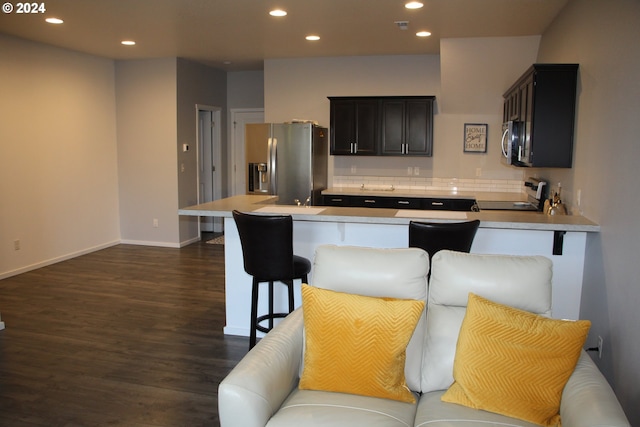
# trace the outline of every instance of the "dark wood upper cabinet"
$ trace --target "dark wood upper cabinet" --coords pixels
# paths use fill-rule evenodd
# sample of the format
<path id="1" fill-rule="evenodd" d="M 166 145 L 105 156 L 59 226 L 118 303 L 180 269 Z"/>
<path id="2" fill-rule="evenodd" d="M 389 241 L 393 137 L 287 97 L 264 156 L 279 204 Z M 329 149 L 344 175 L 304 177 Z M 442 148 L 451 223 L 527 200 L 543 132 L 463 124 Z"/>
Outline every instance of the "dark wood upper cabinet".
<path id="1" fill-rule="evenodd" d="M 432 156 L 433 139 L 433 116 L 435 96 L 414 96 L 412 97 L 329 97 L 331 104 L 331 155 L 341 155 Z"/>
<path id="2" fill-rule="evenodd" d="M 365 98 L 330 98 L 331 111 L 330 116 L 330 149 L 332 155 L 377 155 L 378 104 L 377 100 Z"/>
<path id="3" fill-rule="evenodd" d="M 540 167 L 559 167 L 568 168 L 572 166 L 577 78 L 578 64 L 534 64 L 504 93 L 503 120 L 520 122 L 520 129 L 518 148 L 519 166 Z"/>

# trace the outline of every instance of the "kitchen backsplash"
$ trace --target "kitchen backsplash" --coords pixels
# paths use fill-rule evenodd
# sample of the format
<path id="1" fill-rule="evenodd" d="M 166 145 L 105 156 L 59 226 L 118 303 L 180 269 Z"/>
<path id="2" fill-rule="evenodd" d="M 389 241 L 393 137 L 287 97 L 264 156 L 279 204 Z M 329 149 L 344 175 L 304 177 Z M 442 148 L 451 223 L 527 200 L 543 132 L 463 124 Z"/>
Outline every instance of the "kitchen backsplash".
<path id="1" fill-rule="evenodd" d="M 358 188 L 364 185 L 371 188 L 384 188 L 392 186 L 397 189 L 410 190 L 458 191 L 493 192 L 510 192 L 519 193 L 523 191 L 524 182 L 517 180 L 473 179 L 444 178 L 408 177 L 370 176 L 359 176 L 355 175 L 343 176 L 333 176 L 333 188 Z"/>

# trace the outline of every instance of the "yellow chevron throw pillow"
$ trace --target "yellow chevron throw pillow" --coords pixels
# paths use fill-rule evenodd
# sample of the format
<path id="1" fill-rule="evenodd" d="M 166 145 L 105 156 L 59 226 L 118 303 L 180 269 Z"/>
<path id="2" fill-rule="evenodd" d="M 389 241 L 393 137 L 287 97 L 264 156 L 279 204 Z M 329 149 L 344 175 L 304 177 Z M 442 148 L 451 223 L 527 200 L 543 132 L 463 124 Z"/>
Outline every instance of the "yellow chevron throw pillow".
<path id="1" fill-rule="evenodd" d="M 302 294 L 305 335 L 304 367 L 299 387 L 305 389 L 339 392 L 391 399 L 415 404 L 415 398 L 407 386 L 404 376 L 406 348 L 424 308 L 424 301 L 369 297 L 344 293 L 303 285 Z"/>
<path id="2" fill-rule="evenodd" d="M 442 401 L 455 403 L 504 415 L 544 426 L 561 426 L 559 411 L 562 391 L 576 365 L 590 327 L 590 322 L 585 320 L 573 321 L 552 319 L 496 303 L 471 293 L 458 340 L 453 369 L 454 382 L 442 397 Z"/>

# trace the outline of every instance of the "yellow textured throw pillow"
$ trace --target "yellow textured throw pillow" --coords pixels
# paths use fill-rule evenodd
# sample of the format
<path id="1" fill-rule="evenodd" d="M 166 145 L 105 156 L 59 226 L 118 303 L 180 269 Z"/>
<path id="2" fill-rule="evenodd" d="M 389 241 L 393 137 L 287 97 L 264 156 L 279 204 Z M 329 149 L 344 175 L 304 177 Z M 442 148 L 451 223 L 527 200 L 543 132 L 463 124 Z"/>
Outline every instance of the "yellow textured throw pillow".
<path id="1" fill-rule="evenodd" d="M 415 398 L 407 386 L 404 376 L 406 348 L 424 308 L 424 301 L 369 297 L 344 293 L 303 285 L 302 294 L 305 334 L 305 344 L 304 367 L 299 387 L 305 389 L 339 392 L 391 399 L 415 404 Z"/>
<path id="2" fill-rule="evenodd" d="M 563 389 L 576 365 L 590 327 L 590 321 L 572 321 L 552 319 L 496 303 L 470 293 L 466 313 L 460 332 L 455 357 L 453 375 L 455 381 L 443 396 L 441 400 L 525 420 L 543 426 L 561 426 L 559 408 Z"/>

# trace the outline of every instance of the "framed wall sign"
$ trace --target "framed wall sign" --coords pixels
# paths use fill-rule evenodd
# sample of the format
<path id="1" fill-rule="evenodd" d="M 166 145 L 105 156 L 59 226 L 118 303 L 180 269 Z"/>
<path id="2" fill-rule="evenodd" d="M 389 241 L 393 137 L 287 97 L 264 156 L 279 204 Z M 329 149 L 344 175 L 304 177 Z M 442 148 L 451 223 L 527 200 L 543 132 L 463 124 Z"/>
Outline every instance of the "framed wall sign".
<path id="1" fill-rule="evenodd" d="M 487 136 L 488 124 L 482 124 L 464 123 L 464 152 L 485 153 L 487 152 Z"/>

